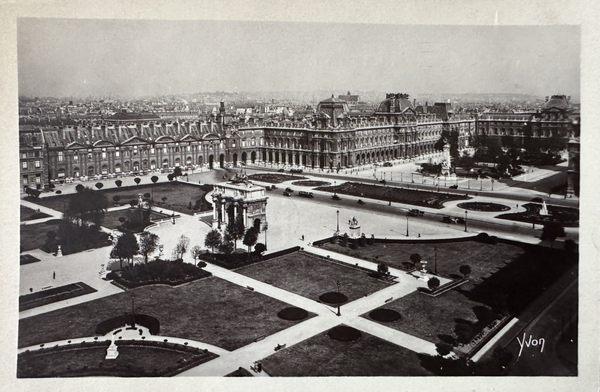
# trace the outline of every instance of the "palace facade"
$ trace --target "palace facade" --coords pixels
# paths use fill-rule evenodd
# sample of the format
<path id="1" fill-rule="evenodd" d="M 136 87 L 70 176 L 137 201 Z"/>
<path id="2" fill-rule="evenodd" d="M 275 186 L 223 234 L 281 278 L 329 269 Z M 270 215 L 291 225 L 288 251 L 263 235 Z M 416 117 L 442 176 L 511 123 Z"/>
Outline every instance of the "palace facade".
<path id="1" fill-rule="evenodd" d="M 280 120 L 253 118 L 238 122 L 227 115 L 222 103 L 217 113 L 202 121 L 168 121 L 152 119 L 146 114 L 140 118 L 122 115 L 110 120 L 103 119 L 78 126 L 56 127 L 39 127 L 25 126 L 20 129 L 21 176 L 23 187 L 44 188 L 55 182 L 69 179 L 104 178 L 126 174 L 135 174 L 158 170 L 169 171 L 176 167 L 189 168 L 250 164 L 261 162 L 331 169 L 344 168 L 396 159 L 417 158 L 436 151 L 434 146 L 444 131 L 457 134 L 459 150 L 469 147 L 469 139 L 476 134 L 519 135 L 525 123 L 530 124 L 534 134 L 543 137 L 549 133 L 572 134 L 572 128 L 563 109 L 552 103 L 541 115 L 531 115 L 528 120 L 501 118 L 492 119 L 489 115 L 478 118 L 471 115 L 454 113 L 450 104 L 438 103 L 433 105 L 415 106 L 407 94 L 390 93 L 370 115 L 350 110 L 347 100 L 332 97 L 320 102 L 315 113 L 300 120 Z"/>

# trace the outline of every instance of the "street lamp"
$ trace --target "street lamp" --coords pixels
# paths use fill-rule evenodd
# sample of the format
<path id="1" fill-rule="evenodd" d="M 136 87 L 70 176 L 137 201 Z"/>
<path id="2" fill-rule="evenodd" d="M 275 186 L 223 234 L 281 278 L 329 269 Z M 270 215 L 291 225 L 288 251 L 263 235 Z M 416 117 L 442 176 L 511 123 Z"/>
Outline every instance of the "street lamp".
<path id="1" fill-rule="evenodd" d="M 469 211 L 465 210 L 465 226 L 464 231 L 467 232 L 467 220 L 468 212 Z"/>
<path id="2" fill-rule="evenodd" d="M 336 210 L 336 234 L 339 234 L 340 229 L 339 228 L 339 210 Z"/>
<path id="3" fill-rule="evenodd" d="M 406 217 L 406 237 L 410 236 L 409 235 L 409 216 L 407 212 Z"/>

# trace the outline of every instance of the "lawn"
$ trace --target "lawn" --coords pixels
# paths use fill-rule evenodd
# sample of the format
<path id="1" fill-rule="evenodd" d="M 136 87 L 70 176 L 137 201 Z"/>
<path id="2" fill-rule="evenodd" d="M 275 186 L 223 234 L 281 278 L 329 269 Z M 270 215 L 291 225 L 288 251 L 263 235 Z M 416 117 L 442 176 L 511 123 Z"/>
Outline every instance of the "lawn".
<path id="1" fill-rule="evenodd" d="M 420 255 L 422 259 L 428 261 L 428 269 L 435 269 L 438 275 L 448 278 L 452 278 L 456 275 L 461 275 L 458 268 L 462 265 L 469 265 L 472 271 L 470 275 L 471 281 L 477 282 L 495 272 L 516 258 L 526 252 L 521 246 L 505 243 L 489 244 L 470 239 L 460 240 L 429 242 L 414 240 L 391 242 L 379 242 L 354 249 L 342 246 L 337 243 L 322 243 L 319 247 L 358 258 L 376 262 L 385 262 L 388 266 L 406 270 L 410 263 L 410 255 L 416 253 Z"/>
<path id="2" fill-rule="evenodd" d="M 51 216 L 27 207 L 20 205 L 20 219 L 21 221 L 25 221 L 39 219 L 48 217 Z"/>
<path id="3" fill-rule="evenodd" d="M 478 320 L 473 310 L 475 306 L 483 306 L 483 304 L 470 300 L 458 291 L 452 290 L 438 297 L 434 297 L 415 292 L 386 304 L 380 308 L 391 309 L 401 314 L 401 318 L 395 321 L 379 323 L 434 343 L 440 342 L 439 335 L 455 336 L 454 330 L 457 318 L 474 324 Z M 369 317 L 369 312 L 362 316 L 376 322 Z"/>
<path id="4" fill-rule="evenodd" d="M 19 311 L 22 311 L 48 304 L 68 299 L 95 292 L 98 291 L 82 282 L 80 282 L 70 284 L 20 296 L 19 299 Z"/>
<path id="5" fill-rule="evenodd" d="M 368 198 L 427 207 L 441 209 L 444 202 L 456 200 L 467 200 L 471 198 L 465 196 L 453 194 L 418 190 L 402 188 L 381 186 L 354 182 L 346 182 L 340 185 L 332 186 L 319 187 L 315 189 L 328 192 Z"/>
<path id="6" fill-rule="evenodd" d="M 34 249 L 41 249 L 49 253 L 55 252 L 58 244 L 62 244 L 62 251 L 63 255 L 80 252 L 85 250 L 107 246 L 111 244 L 106 233 L 100 231 L 92 227 L 71 225 L 61 225 L 61 220 L 57 219 L 53 219 L 45 222 L 29 225 L 20 225 L 20 251 L 22 252 Z M 55 240 L 48 241 L 48 232 L 53 232 L 56 236 Z"/>
<path id="7" fill-rule="evenodd" d="M 107 228 L 112 229 L 118 229 L 122 224 L 118 219 L 122 217 L 127 219 L 130 214 L 138 212 L 140 210 L 137 208 L 128 208 L 130 209 L 117 210 L 109 211 L 103 214 L 101 225 Z M 172 216 L 151 210 L 150 209 L 148 219 L 148 225 L 152 224 L 152 222 L 157 220 L 169 218 Z M 144 228 L 139 227 L 139 230 L 134 230 L 134 232 L 142 232 Z M 148 213 L 148 210 L 144 210 L 144 212 Z"/>
<path id="8" fill-rule="evenodd" d="M 279 183 L 292 180 L 301 180 L 307 178 L 302 176 L 296 175 L 283 174 L 277 173 L 259 173 L 257 174 L 252 174 L 248 176 L 248 179 L 262 182 L 273 183 Z"/>
<path id="9" fill-rule="evenodd" d="M 138 200 L 138 195 L 149 193 L 154 201 L 155 207 L 163 207 L 180 213 L 191 214 L 195 212 L 199 212 L 212 210 L 212 205 L 205 200 L 205 195 L 212 190 L 212 185 L 195 185 L 177 181 L 179 182 L 161 183 L 150 185 L 133 186 L 100 190 L 106 197 L 110 206 L 129 204 L 130 200 Z M 32 202 L 63 212 L 68 206 L 71 194 L 41 198 Z M 117 203 L 113 199 L 116 195 L 120 198 Z"/>
<path id="10" fill-rule="evenodd" d="M 407 349 L 364 332 L 358 340 L 346 342 L 332 339 L 324 332 L 280 351 L 262 360 L 263 369 L 272 376 L 417 376 L 432 375 L 428 371 L 421 367 L 417 354 Z"/>
<path id="11" fill-rule="evenodd" d="M 113 317 L 130 312 L 132 292 L 135 296 L 136 313 L 149 315 L 160 320 L 160 335 L 192 339 L 221 347 L 228 350 L 233 350 L 246 345 L 263 336 L 272 334 L 298 323 L 281 319 L 276 314 L 290 305 L 264 295 L 246 289 L 215 277 L 210 277 L 176 287 L 160 285 L 146 286 L 65 308 L 19 320 L 19 348 L 36 344 L 64 339 L 91 336 L 95 334 L 97 324 Z"/>
<path id="12" fill-rule="evenodd" d="M 47 236 L 47 232 L 52 231 L 57 232 L 58 230 L 60 220 L 56 219 L 41 223 L 38 223 L 30 225 L 20 225 L 20 246 L 21 252 L 36 249 L 42 248 L 46 242 Z"/>
<path id="13" fill-rule="evenodd" d="M 24 265 L 33 263 L 41 261 L 40 259 L 33 256 L 29 254 L 23 254 L 21 255 L 20 256 L 20 265 Z"/>
<path id="14" fill-rule="evenodd" d="M 172 345 L 166 346 L 157 344 L 153 342 L 146 342 L 142 345 L 119 341 L 117 343 L 119 354 L 115 360 L 105 360 L 108 342 L 86 347 L 79 346 L 54 349 L 48 349 L 20 354 L 17 359 L 17 378 L 61 377 L 104 376 L 137 377 L 150 376 L 170 376 L 178 373 L 191 365 L 199 365 L 218 356 L 214 354 L 189 347 Z"/>
<path id="15" fill-rule="evenodd" d="M 297 251 L 250 265 L 236 270 L 236 272 L 314 300 L 318 300 L 323 293 L 338 291 L 336 282 L 339 282 L 340 292 L 347 296 L 349 301 L 357 299 L 387 287 L 391 284 L 370 276 L 367 272 L 339 262 L 329 261 L 321 257 L 301 251 Z"/>
<path id="16" fill-rule="evenodd" d="M 550 215 L 546 216 L 541 216 L 539 213 L 543 205 L 536 203 L 527 203 L 522 206 L 527 209 L 525 212 L 502 214 L 497 216 L 496 218 L 530 223 L 541 224 L 552 222 L 558 222 L 567 227 L 579 227 L 579 209 L 550 205 L 546 206 Z"/>

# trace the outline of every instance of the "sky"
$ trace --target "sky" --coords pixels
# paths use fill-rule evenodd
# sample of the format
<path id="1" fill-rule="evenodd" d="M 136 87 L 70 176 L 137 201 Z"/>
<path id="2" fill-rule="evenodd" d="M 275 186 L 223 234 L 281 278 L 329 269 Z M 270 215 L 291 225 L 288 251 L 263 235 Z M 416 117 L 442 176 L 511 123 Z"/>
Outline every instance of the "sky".
<path id="1" fill-rule="evenodd" d="M 18 66 L 19 94 L 27 96 L 137 96 L 219 91 L 265 92 L 272 91 L 394 91 L 412 93 L 519 93 L 543 96 L 559 93 L 579 96 L 580 30 L 575 26 L 449 26 L 240 22 L 222 21 L 184 21 L 20 18 L 18 22 Z"/>

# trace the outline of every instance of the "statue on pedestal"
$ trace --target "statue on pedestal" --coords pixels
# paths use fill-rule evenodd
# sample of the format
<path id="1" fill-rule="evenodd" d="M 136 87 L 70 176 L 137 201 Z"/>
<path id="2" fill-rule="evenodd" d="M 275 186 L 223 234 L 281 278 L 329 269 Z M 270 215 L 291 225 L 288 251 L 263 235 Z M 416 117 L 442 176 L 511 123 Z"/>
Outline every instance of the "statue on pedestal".
<path id="1" fill-rule="evenodd" d="M 358 220 L 354 217 L 348 221 L 349 229 L 349 236 L 352 238 L 359 238 L 361 235 L 361 228 L 358 221 Z"/>

